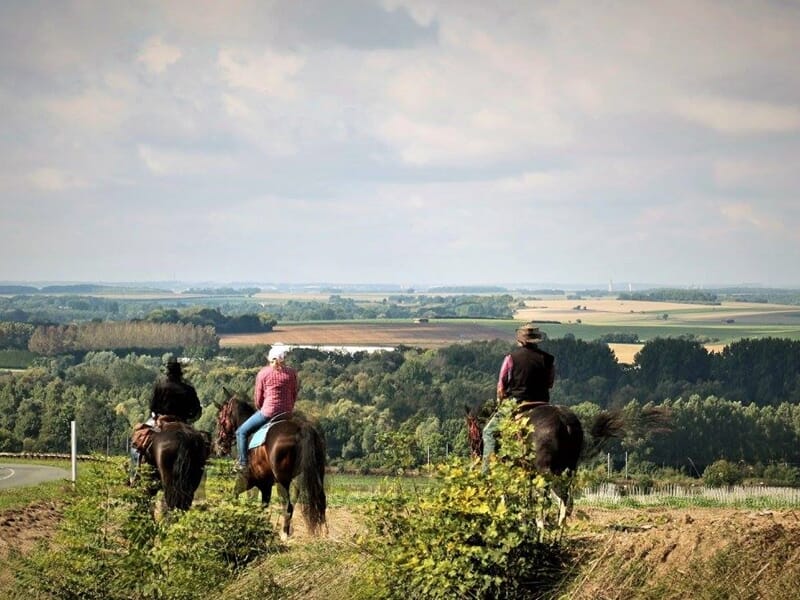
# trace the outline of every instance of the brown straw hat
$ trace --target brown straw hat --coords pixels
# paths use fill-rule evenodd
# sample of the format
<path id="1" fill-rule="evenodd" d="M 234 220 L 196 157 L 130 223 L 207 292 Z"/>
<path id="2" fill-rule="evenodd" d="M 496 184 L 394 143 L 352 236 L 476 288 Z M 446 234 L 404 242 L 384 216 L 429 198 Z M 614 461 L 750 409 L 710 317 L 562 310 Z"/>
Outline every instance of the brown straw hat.
<path id="1" fill-rule="evenodd" d="M 516 340 L 523 344 L 528 344 L 537 343 L 546 337 L 542 331 L 532 323 L 527 323 L 516 330 Z"/>

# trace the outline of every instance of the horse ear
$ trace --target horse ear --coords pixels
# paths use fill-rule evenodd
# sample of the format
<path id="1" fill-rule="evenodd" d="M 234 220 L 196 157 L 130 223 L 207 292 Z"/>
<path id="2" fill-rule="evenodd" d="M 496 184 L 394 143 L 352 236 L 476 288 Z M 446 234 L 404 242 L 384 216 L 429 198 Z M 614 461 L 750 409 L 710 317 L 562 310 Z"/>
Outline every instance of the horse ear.
<path id="1" fill-rule="evenodd" d="M 212 401 L 213 405 L 218 409 L 222 409 L 223 406 L 224 405 L 215 401 Z"/>
<path id="2" fill-rule="evenodd" d="M 229 398 L 235 395 L 234 394 L 234 393 L 230 391 L 227 387 L 223 386 L 223 390 L 227 397 Z"/>

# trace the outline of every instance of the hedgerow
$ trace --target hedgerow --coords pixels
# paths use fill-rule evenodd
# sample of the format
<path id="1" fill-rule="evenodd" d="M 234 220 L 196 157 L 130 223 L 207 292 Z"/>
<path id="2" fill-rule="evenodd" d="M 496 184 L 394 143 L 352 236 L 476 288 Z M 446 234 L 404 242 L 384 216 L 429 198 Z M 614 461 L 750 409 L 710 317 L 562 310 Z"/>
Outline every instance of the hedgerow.
<path id="1" fill-rule="evenodd" d="M 153 501 L 144 484 L 130 489 L 125 486 L 125 469 L 120 463 L 90 465 L 81 476 L 74 492 L 68 497 L 63 520 L 54 538 L 27 556 L 12 556 L 16 580 L 13 598 L 60 600 L 142 600 L 146 599 L 183 600 L 207 597 L 221 588 L 257 557 L 279 549 L 274 530 L 260 509 L 252 505 L 219 500 L 212 505 L 197 504 L 189 511 L 174 511 L 157 520 L 152 517 Z M 141 480 L 148 480 L 146 471 Z"/>

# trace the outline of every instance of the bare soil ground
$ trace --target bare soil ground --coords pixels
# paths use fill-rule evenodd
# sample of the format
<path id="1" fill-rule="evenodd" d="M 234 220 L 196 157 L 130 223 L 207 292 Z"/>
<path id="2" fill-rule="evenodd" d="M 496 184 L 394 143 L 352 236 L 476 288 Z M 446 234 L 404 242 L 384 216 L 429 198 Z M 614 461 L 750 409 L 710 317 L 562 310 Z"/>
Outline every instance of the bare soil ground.
<path id="1" fill-rule="evenodd" d="M 279 325 L 271 332 L 255 334 L 220 335 L 220 346 L 225 347 L 248 346 L 258 344 L 277 344 L 335 346 L 396 346 L 400 344 L 432 348 L 463 342 L 497 339 L 506 339 L 513 343 L 513 332 L 499 327 L 462 321 L 439 321 L 426 323 L 366 323 Z"/>
<path id="2" fill-rule="evenodd" d="M 5 564 L 11 550 L 15 550 L 24 554 L 30 551 L 37 543 L 50 537 L 54 532 L 61 517 L 60 507 L 55 502 L 37 502 L 21 510 L 8 510 L 0 512 L 0 566 Z M 0 590 L 4 589 L 11 581 L 12 575 L 6 568 L 0 568 Z"/>

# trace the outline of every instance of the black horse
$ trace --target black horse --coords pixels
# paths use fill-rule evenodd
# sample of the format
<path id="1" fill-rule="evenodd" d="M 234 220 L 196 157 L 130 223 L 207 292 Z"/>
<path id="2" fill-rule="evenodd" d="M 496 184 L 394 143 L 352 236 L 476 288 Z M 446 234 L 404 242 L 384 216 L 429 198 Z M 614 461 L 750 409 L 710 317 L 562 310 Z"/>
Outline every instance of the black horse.
<path id="1" fill-rule="evenodd" d="M 176 509 L 187 510 L 192 504 L 195 494 L 204 474 L 205 465 L 211 450 L 210 438 L 207 433 L 196 430 L 190 425 L 179 421 L 163 423 L 158 430 L 153 430 L 148 443 L 142 454 L 143 459 L 156 469 L 157 481 L 164 493 L 164 503 L 167 509 Z M 153 493 L 157 492 L 158 486 L 152 488 Z"/>
<path id="2" fill-rule="evenodd" d="M 265 443 L 248 451 L 248 471 L 238 477 L 234 493 L 238 494 L 253 487 L 261 491 L 262 505 L 267 506 L 270 502 L 273 484 L 278 482 L 280 495 L 284 501 L 284 522 L 282 532 L 284 538 L 290 536 L 293 508 L 290 491 L 291 482 L 297 477 L 300 498 L 304 505 L 303 517 L 310 532 L 317 533 L 325 525 L 326 499 L 324 484 L 326 453 L 323 437 L 309 421 L 295 415 L 289 418 L 275 421 L 270 427 Z M 217 422 L 217 437 L 215 441 L 215 454 L 226 455 L 230 453 L 237 428 L 254 413 L 255 409 L 250 403 L 240 400 L 236 394 L 225 390 L 229 400 L 220 407 Z"/>

